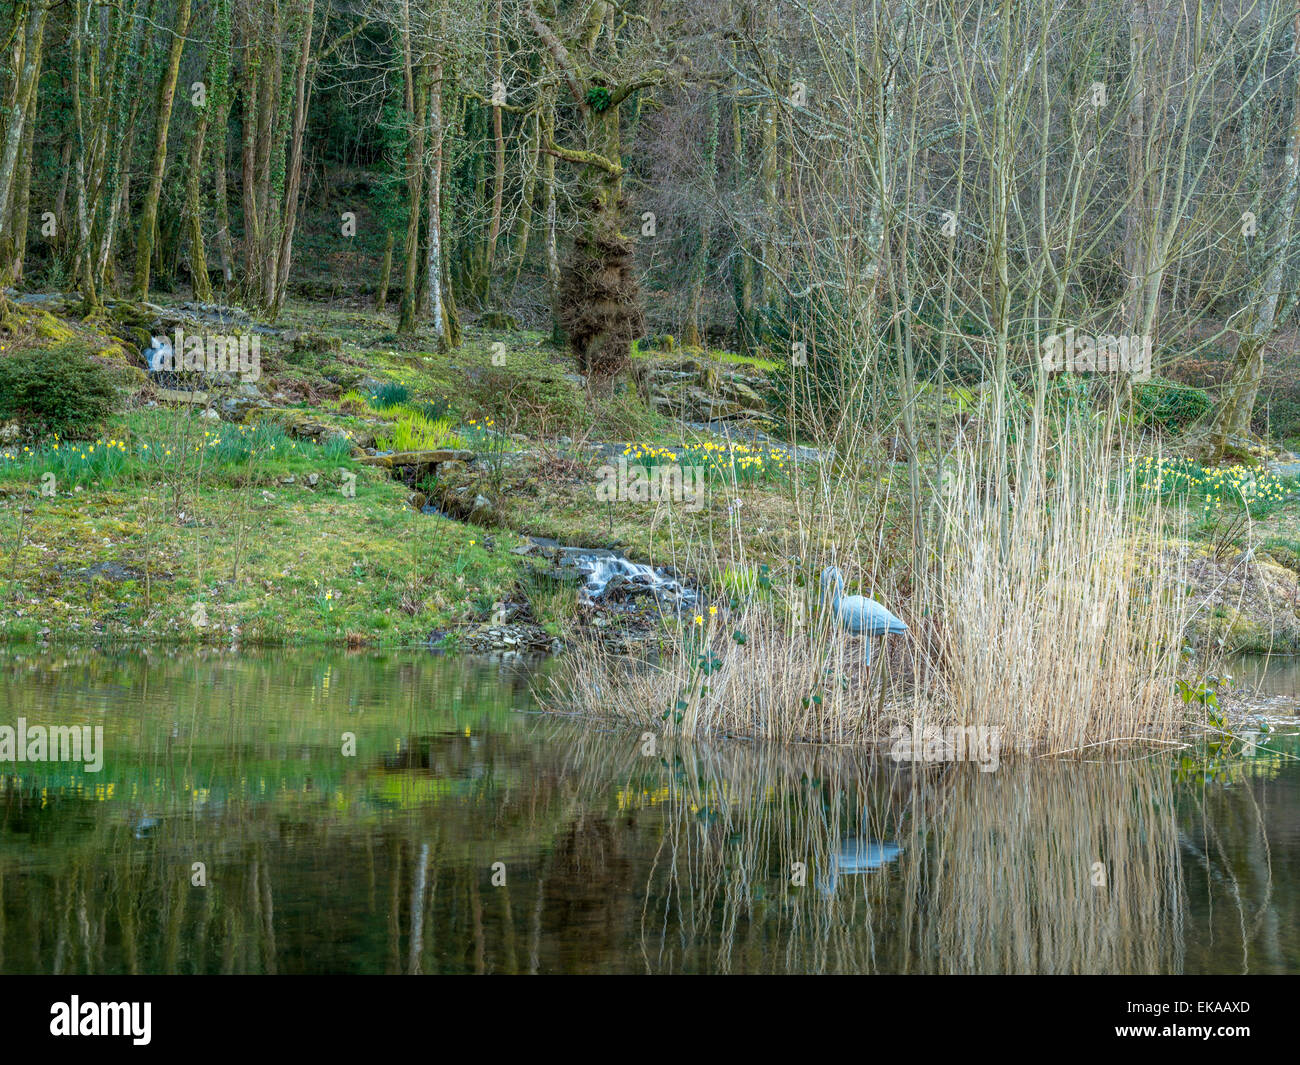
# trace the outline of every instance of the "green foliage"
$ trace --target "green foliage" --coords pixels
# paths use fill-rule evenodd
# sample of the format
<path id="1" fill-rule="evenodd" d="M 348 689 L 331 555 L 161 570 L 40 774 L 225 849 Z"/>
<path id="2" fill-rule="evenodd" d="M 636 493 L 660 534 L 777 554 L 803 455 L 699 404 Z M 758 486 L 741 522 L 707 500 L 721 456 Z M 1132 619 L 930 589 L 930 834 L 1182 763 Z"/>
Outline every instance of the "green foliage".
<path id="1" fill-rule="evenodd" d="M 400 452 L 463 447 L 465 442 L 453 429 L 450 419 L 432 420 L 417 412 L 409 410 L 400 416 L 392 430 L 376 436 L 376 443 L 380 449 Z"/>
<path id="2" fill-rule="evenodd" d="M 865 352 L 854 346 L 844 334 L 846 320 L 840 299 L 819 288 L 811 296 L 791 301 L 788 307 L 767 306 L 759 314 L 759 343 L 782 356 L 780 366 L 768 374 L 768 403 L 775 420 L 786 435 L 802 433 L 814 437 L 826 427 L 837 424 L 844 416 L 855 422 L 862 414 L 859 383 L 868 375 Z"/>
<path id="3" fill-rule="evenodd" d="M 1261 552 L 1281 565 L 1300 575 L 1300 541 L 1283 536 L 1265 538 L 1261 545 Z"/>
<path id="4" fill-rule="evenodd" d="M 1171 432 L 1182 432 L 1210 411 L 1212 404 L 1209 394 L 1203 389 L 1161 379 L 1154 379 L 1133 385 L 1133 404 L 1140 423 Z"/>
<path id="5" fill-rule="evenodd" d="M 586 94 L 586 101 L 596 112 L 602 112 L 609 108 L 612 101 L 612 95 L 608 87 L 596 85 L 589 88 Z"/>
<path id="6" fill-rule="evenodd" d="M 370 402 L 371 396 L 353 389 L 346 392 L 336 401 L 329 405 L 333 408 L 355 414 L 364 415 L 374 413 Z"/>
<path id="7" fill-rule="evenodd" d="M 748 565 L 728 564 L 720 576 L 720 583 L 734 609 L 740 602 L 755 597 L 772 598 L 772 584 L 769 565 L 765 564 L 757 565 Z"/>
<path id="8" fill-rule="evenodd" d="M 708 353 L 710 358 L 728 364 L 752 367 L 757 370 L 769 372 L 779 369 L 782 364 L 776 360 L 755 356 L 747 356 L 724 350 L 713 350 Z"/>
<path id="9" fill-rule="evenodd" d="M 464 431 L 464 436 L 470 447 L 487 466 L 489 480 L 495 490 L 499 491 L 504 483 L 505 457 L 510 448 L 509 436 L 497 429 L 493 419 L 487 418 L 481 422 L 476 419 L 470 421 Z"/>
<path id="10" fill-rule="evenodd" d="M 925 300 L 917 307 L 913 325 L 914 349 L 918 373 L 928 374 L 938 370 L 941 354 L 944 358 L 945 378 L 961 384 L 975 385 L 983 380 L 988 370 L 986 363 L 977 355 L 978 347 L 968 343 L 957 343 L 951 334 L 955 330 L 964 338 L 985 338 L 992 334 L 987 320 L 969 309 L 963 310 L 950 305 L 945 307 L 942 300 Z M 941 338 L 949 335 L 950 343 L 945 356 L 941 349 Z"/>
<path id="11" fill-rule="evenodd" d="M 50 348 L 21 351 L 0 358 L 0 422 L 15 420 L 31 441 L 57 436 L 67 439 L 87 439 L 93 437 L 119 403 L 111 369 L 95 360 L 77 342 L 68 342 Z"/>
<path id="12" fill-rule="evenodd" d="M 633 343 L 633 356 L 651 351 L 656 351 L 667 354 L 673 354 L 679 350 L 679 345 L 676 338 L 670 334 L 651 334 Z"/>
<path id="13" fill-rule="evenodd" d="M 448 398 L 439 396 L 429 400 L 407 402 L 406 408 L 419 414 L 431 421 L 439 421 L 445 419 L 456 420 L 456 408 Z"/>
<path id="14" fill-rule="evenodd" d="M 1092 391 L 1089 380 L 1081 375 L 1070 373 L 1058 373 L 1050 376 L 1047 380 L 1045 398 L 1048 411 L 1059 422 L 1071 417 L 1088 416 L 1093 412 Z"/>
<path id="15" fill-rule="evenodd" d="M 470 397 L 484 416 L 511 426 L 512 430 L 541 433 L 571 432 L 586 425 L 590 417 L 582 390 L 564 377 L 559 368 L 534 358 L 526 363 L 523 357 L 509 369 L 493 368 L 485 370 L 476 379 Z"/>
<path id="16" fill-rule="evenodd" d="M 369 405 L 376 410 L 387 410 L 407 402 L 410 398 L 410 390 L 404 385 L 394 382 L 386 382 L 371 388 L 367 394 Z"/>
<path id="17" fill-rule="evenodd" d="M 561 579 L 542 569 L 530 568 L 523 575 L 521 583 L 535 620 L 554 636 L 560 636 L 573 624 L 579 608 L 578 585 L 575 581 Z"/>

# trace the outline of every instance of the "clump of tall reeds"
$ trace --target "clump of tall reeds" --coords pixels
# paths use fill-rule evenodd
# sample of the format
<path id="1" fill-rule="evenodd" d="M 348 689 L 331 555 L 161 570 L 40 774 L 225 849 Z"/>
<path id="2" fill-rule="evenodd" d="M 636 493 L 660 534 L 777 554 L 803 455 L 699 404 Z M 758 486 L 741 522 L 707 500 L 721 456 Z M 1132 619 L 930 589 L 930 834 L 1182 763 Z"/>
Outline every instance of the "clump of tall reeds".
<path id="1" fill-rule="evenodd" d="M 1046 446 L 1027 443 L 1010 454 L 1011 477 L 982 479 L 980 465 L 972 451 L 956 453 L 939 494 L 933 537 L 913 608 L 939 621 L 919 634 L 922 659 L 937 665 L 918 690 L 917 713 L 939 714 L 945 721 L 999 728 L 1008 737 L 1055 750 L 1120 739 L 1170 739 L 1179 729 L 1182 711 L 1174 696 L 1188 608 L 1180 559 L 1166 549 L 1168 513 L 1155 494 L 1135 481 L 1122 439 L 1085 419 L 1065 423 Z"/>
<path id="2" fill-rule="evenodd" d="M 1178 553 L 1165 550 L 1167 510 L 1153 491 L 1136 481 L 1125 445 L 1098 420 L 1086 417 L 1053 426 L 1029 413 L 1003 455 L 1003 475 L 990 474 L 992 449 L 975 444 L 955 447 L 922 505 L 889 499 L 890 489 L 846 463 L 824 463 L 797 517 L 810 557 L 767 572 L 768 594 L 705 598 L 675 621 L 680 635 L 658 658 L 634 664 L 604 653 L 594 641 L 570 654 L 553 678 L 552 700 L 579 712 L 682 735 L 740 735 L 782 742 L 885 743 L 907 730 L 974 726 L 998 731 L 1001 745 L 1055 753 L 1102 743 L 1173 739 L 1185 712 L 1175 693 L 1188 608 Z M 859 590 L 884 602 L 911 625 L 909 635 L 874 642 L 868 668 L 865 641 L 842 630 L 820 595 L 820 567 L 833 561 L 848 569 Z M 898 557 L 908 541 L 883 536 L 881 511 L 919 516 L 909 556 Z M 725 590 L 725 566 L 703 582 Z"/>

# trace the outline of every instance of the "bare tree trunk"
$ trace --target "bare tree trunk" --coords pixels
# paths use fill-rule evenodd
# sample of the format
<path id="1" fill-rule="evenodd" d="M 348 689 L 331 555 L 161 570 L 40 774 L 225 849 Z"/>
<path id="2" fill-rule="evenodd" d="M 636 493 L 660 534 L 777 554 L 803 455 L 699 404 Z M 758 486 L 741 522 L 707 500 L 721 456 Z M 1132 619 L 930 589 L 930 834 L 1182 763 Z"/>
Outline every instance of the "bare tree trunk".
<path id="1" fill-rule="evenodd" d="M 505 168 L 505 149 L 502 108 L 494 104 L 492 108 L 492 123 L 494 148 L 493 161 L 493 187 L 489 227 L 487 238 L 483 283 L 483 301 L 485 306 L 490 304 L 496 250 L 502 222 Z M 501 38 L 503 33 L 502 0 L 495 0 L 494 44 L 494 73 L 496 82 L 500 83 L 503 77 L 503 68 Z"/>
<path id="2" fill-rule="evenodd" d="M 407 180 L 408 198 L 408 217 L 404 251 L 404 280 L 398 327 L 398 333 L 412 333 L 416 328 L 418 296 L 417 292 L 419 231 L 424 172 L 423 164 L 426 96 L 419 72 L 422 68 L 413 55 L 409 0 L 403 0 L 401 32 L 402 38 L 406 111 L 408 124 Z"/>
<path id="3" fill-rule="evenodd" d="M 427 275 L 426 282 L 432 329 L 439 352 L 446 351 L 448 343 L 445 313 L 442 296 L 442 247 L 441 194 L 443 162 L 443 125 L 442 120 L 444 64 L 440 54 L 434 61 L 430 77 L 428 113 L 429 117 L 429 153 L 427 213 Z"/>
<path id="4" fill-rule="evenodd" d="M 303 146 L 309 99 L 307 76 L 311 52 L 315 0 L 307 0 L 301 48 L 295 78 L 295 104 L 288 169 L 288 184 L 285 194 L 282 229 L 278 259 L 277 282 L 270 308 L 277 316 L 283 306 L 291 265 L 303 163 Z"/>
<path id="5" fill-rule="evenodd" d="M 1298 70 L 1293 86 L 1291 118 L 1283 161 L 1283 186 L 1272 227 L 1273 239 L 1261 288 L 1255 293 L 1255 305 L 1249 328 L 1239 341 L 1228 383 L 1221 398 L 1210 435 L 1210 448 L 1215 458 L 1225 457 L 1233 437 L 1247 436 L 1262 378 L 1265 346 L 1276 330 L 1278 307 L 1290 257 L 1288 251 L 1292 242 L 1297 204 L 1300 199 L 1300 74 Z M 1293 19 L 1292 54 L 1293 62 L 1300 58 L 1300 13 L 1299 9 Z"/>
<path id="6" fill-rule="evenodd" d="M 375 309 L 380 312 L 384 311 L 386 307 L 388 290 L 390 285 L 395 235 L 392 229 L 388 229 L 385 250 L 381 268 L 379 283 L 376 290 Z"/>

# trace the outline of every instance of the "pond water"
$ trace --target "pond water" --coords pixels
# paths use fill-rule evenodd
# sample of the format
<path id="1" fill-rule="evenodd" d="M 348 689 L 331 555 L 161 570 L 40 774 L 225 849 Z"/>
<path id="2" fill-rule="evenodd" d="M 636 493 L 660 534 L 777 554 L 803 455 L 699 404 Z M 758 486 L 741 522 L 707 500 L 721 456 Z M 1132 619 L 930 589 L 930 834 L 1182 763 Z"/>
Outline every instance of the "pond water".
<path id="1" fill-rule="evenodd" d="M 102 767 L 91 773 L 81 762 L 0 762 L 0 973 L 927 972 L 1300 972 L 1300 749 L 1293 738 L 1274 739 L 1250 753 L 1205 750 L 1100 763 L 1006 762 L 989 774 L 970 764 L 906 767 L 818 747 L 767 749 L 751 744 L 658 741 L 535 712 L 526 669 L 415 652 L 0 651 L 0 727 L 103 726 Z"/>

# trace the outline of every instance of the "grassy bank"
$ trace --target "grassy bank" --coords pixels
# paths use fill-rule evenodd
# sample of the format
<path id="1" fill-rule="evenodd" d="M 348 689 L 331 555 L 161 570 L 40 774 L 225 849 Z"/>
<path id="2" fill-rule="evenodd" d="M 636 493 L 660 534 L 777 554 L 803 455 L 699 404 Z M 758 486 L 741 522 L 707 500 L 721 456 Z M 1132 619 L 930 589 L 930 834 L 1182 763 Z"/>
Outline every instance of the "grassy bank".
<path id="1" fill-rule="evenodd" d="M 1300 646 L 1296 480 L 1245 467 L 1205 468 L 1178 454 L 1176 440 L 1131 427 L 1102 436 L 1070 403 L 1035 414 L 1022 404 L 1002 416 L 1026 419 L 1009 435 L 1008 476 L 990 477 L 996 393 L 962 386 L 922 388 L 920 432 L 934 437 L 915 465 L 899 449 L 896 425 L 861 416 L 819 436 L 819 455 L 765 435 L 781 420 L 760 409 L 730 415 L 731 434 L 699 423 L 715 403 L 733 405 L 779 369 L 714 351 L 639 350 L 635 369 L 611 397 L 590 398 L 566 357 L 529 331 L 471 331 L 463 347 L 444 357 L 420 351 L 421 337 L 398 339 L 385 316 L 292 306 L 284 332 L 267 337 L 258 385 L 216 384 L 202 402 L 131 374 L 111 325 L 32 311 L 25 345 L 78 345 L 120 368 L 127 401 L 87 439 L 10 440 L 0 451 L 0 592 L 12 606 L 0 619 L 0 638 L 128 642 L 465 646 L 508 618 L 575 645 L 559 676 L 564 709 L 687 734 L 746 734 L 786 741 L 877 742 L 899 727 L 983 725 L 1051 749 L 1074 749 L 1100 737 L 1170 738 L 1190 719 L 1181 691 L 1200 691 L 1214 659 L 1233 650 Z M 681 612 L 610 605 L 594 611 L 528 544 L 531 537 L 616 552 L 684 575 L 697 595 Z M 818 594 L 822 566 L 844 568 L 851 590 L 882 600 L 912 627 L 866 667 L 863 643 L 838 631 Z M 603 498 L 599 487 L 622 468 L 669 471 L 699 468 L 701 492 L 691 499 Z M 610 636 L 626 629 L 652 650 L 651 665 L 609 655 Z"/>

